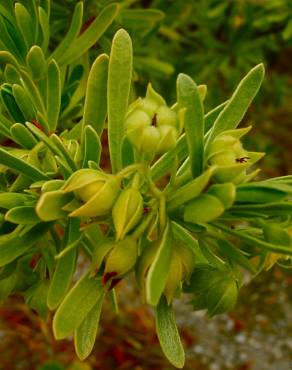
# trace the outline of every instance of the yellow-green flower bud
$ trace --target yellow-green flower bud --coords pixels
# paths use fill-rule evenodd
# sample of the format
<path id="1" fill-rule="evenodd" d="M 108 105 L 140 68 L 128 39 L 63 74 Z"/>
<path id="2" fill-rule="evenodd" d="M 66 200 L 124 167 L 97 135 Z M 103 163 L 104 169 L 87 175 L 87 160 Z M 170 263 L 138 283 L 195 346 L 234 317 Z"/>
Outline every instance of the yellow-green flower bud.
<path id="1" fill-rule="evenodd" d="M 221 215 L 224 211 L 224 207 L 221 201 L 217 198 L 211 195 L 207 194 L 202 194 L 196 198 L 188 203 L 185 207 L 184 212 L 184 219 L 186 222 L 197 223 L 202 223 L 211 221 L 215 219 Z"/>
<path id="2" fill-rule="evenodd" d="M 133 188 L 129 188 L 122 191 L 117 200 L 113 208 L 112 213 L 113 220 L 116 231 L 116 239 L 123 239 L 126 234 L 139 222 L 143 214 L 143 198 L 139 191 Z"/>
<path id="3" fill-rule="evenodd" d="M 146 113 L 149 117 L 153 118 L 159 106 L 157 102 L 155 100 L 148 98 L 143 98 L 139 103 L 139 108 Z"/>
<path id="4" fill-rule="evenodd" d="M 157 147 L 157 153 L 161 154 L 166 152 L 172 149 L 176 146 L 176 143 L 178 135 L 177 129 L 175 127 L 167 125 L 162 125 L 157 128 L 160 134 L 160 140 Z"/>
<path id="5" fill-rule="evenodd" d="M 106 174 L 97 170 L 84 169 L 76 172 L 69 178 L 63 188 L 63 193 L 74 192 L 77 199 L 81 200 L 84 204 L 69 214 L 69 216 L 74 217 L 86 216 L 87 217 L 94 217 L 106 215 L 111 209 L 117 197 L 120 187 L 120 179 L 113 175 Z"/>
<path id="6" fill-rule="evenodd" d="M 149 126 L 149 127 L 144 128 L 142 132 L 140 134 L 140 141 L 138 138 L 137 144 L 140 151 L 148 153 L 152 153 L 155 152 L 160 139 L 160 134 L 157 128 L 153 126 Z"/>
<path id="7" fill-rule="evenodd" d="M 147 113 L 140 109 L 136 109 L 130 113 L 126 118 L 126 125 L 127 131 L 129 131 L 134 130 L 138 128 L 140 129 L 145 127 L 151 125 L 151 119 Z"/>
<path id="8" fill-rule="evenodd" d="M 124 275 L 131 270 L 134 266 L 136 262 L 137 258 L 137 241 L 131 237 L 127 237 L 121 241 L 116 242 L 113 248 L 108 255 L 105 266 L 104 276 L 111 276 L 115 278 L 118 278 Z"/>
<path id="9" fill-rule="evenodd" d="M 157 111 L 156 114 L 156 118 L 157 126 L 168 125 L 166 126 L 171 126 L 177 128 L 178 126 L 178 117 L 176 112 L 172 110 L 167 106 L 160 106 Z"/>

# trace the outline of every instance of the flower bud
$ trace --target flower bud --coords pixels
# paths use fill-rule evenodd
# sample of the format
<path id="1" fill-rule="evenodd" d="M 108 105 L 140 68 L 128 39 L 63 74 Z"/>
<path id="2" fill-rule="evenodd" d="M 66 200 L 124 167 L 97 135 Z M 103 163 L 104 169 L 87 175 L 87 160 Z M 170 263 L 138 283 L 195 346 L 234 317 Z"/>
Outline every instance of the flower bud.
<path id="1" fill-rule="evenodd" d="M 139 191 L 133 188 L 128 188 L 130 189 L 123 190 L 119 196 L 113 208 L 112 213 L 113 220 L 116 231 L 116 239 L 123 239 L 126 234 L 139 222 L 143 214 L 143 198 Z"/>
<path id="2" fill-rule="evenodd" d="M 154 100 L 146 97 L 146 98 L 141 99 L 141 100 L 138 105 L 140 109 L 146 113 L 147 113 L 148 116 L 152 118 L 155 114 L 159 106 L 158 104 L 159 103 Z"/>
<path id="3" fill-rule="evenodd" d="M 188 203 L 185 207 L 184 212 L 184 219 L 186 222 L 197 223 L 203 223 L 211 221 L 215 219 L 221 215 L 224 211 L 224 207 L 220 200 L 212 195 L 207 194 L 203 194 Z"/>
<path id="4" fill-rule="evenodd" d="M 160 139 L 160 134 L 157 128 L 153 126 L 150 126 L 143 129 L 142 133 L 140 133 L 140 141 L 139 138 L 137 144 L 140 151 L 148 153 L 152 153 L 155 152 Z"/>
<path id="5" fill-rule="evenodd" d="M 178 134 L 177 129 L 174 127 L 167 125 L 163 125 L 157 128 L 160 134 L 160 140 L 157 147 L 157 153 L 162 154 L 172 149 L 176 146 L 176 142 Z"/>
<path id="6" fill-rule="evenodd" d="M 67 181 L 63 188 L 63 192 L 67 193 L 70 192 L 74 192 L 75 196 L 84 203 L 83 205 L 69 214 L 69 216 L 74 217 L 86 216 L 87 217 L 94 217 L 106 215 L 111 209 L 119 192 L 120 184 L 120 179 L 113 175 L 106 174 L 97 170 L 83 169 L 74 173 Z"/>
<path id="7" fill-rule="evenodd" d="M 108 255 L 106 259 L 105 269 L 104 276 L 114 276 L 116 279 L 124 275 L 131 270 L 134 266 L 136 262 L 137 258 L 137 241 L 131 237 L 127 237 L 121 241 L 116 242 L 113 248 Z"/>
<path id="8" fill-rule="evenodd" d="M 242 129 L 230 130 L 224 132 L 216 137 L 214 141 L 210 145 L 207 157 L 210 165 L 217 165 L 218 167 L 214 175 L 215 181 L 222 183 L 227 182 L 240 183 L 246 178 L 246 171 L 248 167 L 260 159 L 261 155 L 256 158 L 252 158 L 252 153 L 245 150 L 241 144 L 240 137 L 250 130 L 250 127 Z"/>
<path id="9" fill-rule="evenodd" d="M 156 118 L 157 126 L 161 126 L 165 125 L 170 126 L 177 128 L 178 126 L 178 118 L 177 113 L 170 109 L 169 107 L 165 106 L 160 106 L 157 111 L 156 114 Z"/>

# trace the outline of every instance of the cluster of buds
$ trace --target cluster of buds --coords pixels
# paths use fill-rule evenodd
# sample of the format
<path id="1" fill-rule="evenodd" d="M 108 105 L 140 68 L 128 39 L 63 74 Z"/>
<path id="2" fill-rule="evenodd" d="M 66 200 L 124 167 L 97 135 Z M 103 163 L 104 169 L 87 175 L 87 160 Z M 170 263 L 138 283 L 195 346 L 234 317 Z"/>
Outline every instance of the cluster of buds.
<path id="1" fill-rule="evenodd" d="M 264 156 L 264 153 L 252 152 L 245 150 L 240 140 L 242 136 L 246 134 L 252 128 L 250 127 L 240 129 L 228 130 L 218 135 L 210 145 L 207 155 L 207 160 L 210 165 L 217 165 L 218 168 L 214 176 L 216 181 L 220 183 L 231 182 L 235 184 L 241 183 L 243 181 L 255 176 L 258 172 L 257 170 L 252 174 L 247 175 L 247 171 L 250 167 Z"/>
<path id="2" fill-rule="evenodd" d="M 163 154 L 164 153 L 175 147 L 180 130 L 179 125 L 179 117 L 175 109 L 168 107 L 164 99 L 159 94 L 155 92 L 149 83 L 147 90 L 146 97 L 137 99 L 129 108 L 125 124 L 128 139 L 139 152 Z"/>

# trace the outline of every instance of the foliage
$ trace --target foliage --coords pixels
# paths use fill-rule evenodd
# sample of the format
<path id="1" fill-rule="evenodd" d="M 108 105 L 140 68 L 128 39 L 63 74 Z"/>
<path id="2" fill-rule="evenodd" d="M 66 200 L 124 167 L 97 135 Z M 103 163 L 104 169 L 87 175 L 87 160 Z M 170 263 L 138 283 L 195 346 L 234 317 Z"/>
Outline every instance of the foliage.
<path id="1" fill-rule="evenodd" d="M 244 148 L 240 139 L 252 128 L 238 126 L 260 87 L 264 76 L 263 64 L 256 65 L 241 81 L 230 98 L 209 112 L 204 109 L 206 85 L 198 85 L 187 74 L 179 74 L 176 81 L 176 99 L 171 106 L 149 83 L 145 96 L 135 99 L 131 94 L 133 75 L 132 39 L 123 28 L 114 34 L 109 54 L 102 53 L 90 64 L 89 49 L 102 37 L 106 35 L 113 22 L 126 16 L 124 9 L 116 3 L 106 4 L 94 20 L 82 30 L 83 2 L 77 3 L 68 33 L 58 42 L 62 28 L 54 30 L 52 46 L 50 42 L 50 1 L 18 3 L 8 1 L 0 7 L 1 50 L 0 57 L 2 70 L 0 131 L 4 138 L 0 150 L 0 206 L 1 212 L 0 261 L 1 271 L 0 296 L 2 300 L 13 293 L 22 293 L 27 304 L 45 319 L 54 310 L 53 329 L 56 340 L 73 335 L 77 354 L 83 360 L 90 354 L 95 341 L 104 298 L 115 292 L 114 287 L 133 271 L 143 301 L 155 308 L 157 334 L 164 353 L 173 365 L 181 369 L 184 365 L 184 356 L 172 310 L 172 301 L 184 292 L 189 295 L 193 309 L 206 309 L 210 316 L 232 309 L 236 301 L 244 269 L 254 275 L 280 260 L 288 264 L 292 251 L 291 233 L 292 185 L 291 176 L 274 178 L 263 181 L 253 181 L 258 173 L 255 165 L 264 155 Z M 101 142 L 101 134 L 107 135 L 111 169 L 110 173 L 102 169 L 100 161 L 105 149 Z M 86 269 L 81 277 L 73 279 L 80 257 L 86 260 Z M 155 14 L 149 11 L 139 15 L 147 20 Z"/>

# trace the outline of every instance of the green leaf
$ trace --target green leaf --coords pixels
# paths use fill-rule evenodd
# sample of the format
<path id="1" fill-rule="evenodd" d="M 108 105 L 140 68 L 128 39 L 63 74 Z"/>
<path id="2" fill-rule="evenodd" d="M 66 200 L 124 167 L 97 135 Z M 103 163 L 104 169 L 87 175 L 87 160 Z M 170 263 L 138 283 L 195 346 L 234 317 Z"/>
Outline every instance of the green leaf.
<path id="1" fill-rule="evenodd" d="M 3 106 L 5 107 L 11 117 L 13 121 L 18 122 L 24 123 L 25 119 L 22 113 L 22 112 L 16 102 L 12 92 L 12 88 L 11 85 L 7 84 L 3 84 L 0 89 L 1 98 Z"/>
<path id="2" fill-rule="evenodd" d="M 170 224 L 168 223 L 163 233 L 162 238 L 159 242 L 159 247 L 157 251 L 153 262 L 148 272 L 146 279 L 146 298 L 148 303 L 154 306 L 158 304 L 166 283 L 168 276 L 172 253 L 172 236 L 170 226 Z"/>
<path id="3" fill-rule="evenodd" d="M 218 228 L 231 235 L 234 236 L 243 241 L 247 244 L 252 246 L 253 247 L 257 247 L 264 250 L 273 252 L 277 253 L 281 253 L 287 255 L 292 255 L 292 246 L 286 246 L 280 245 L 277 243 L 273 243 L 267 242 L 263 240 L 253 236 L 245 232 L 234 230 L 230 228 L 218 223 L 214 223 L 214 225 Z"/>
<path id="4" fill-rule="evenodd" d="M 39 46 L 36 45 L 32 46 L 27 54 L 26 59 L 26 61 L 32 76 L 34 80 L 38 80 L 43 77 L 44 77 L 47 71 L 47 64 L 43 50 L 39 47 Z"/>
<path id="5" fill-rule="evenodd" d="M 208 184 L 214 171 L 214 167 L 211 167 L 198 177 L 192 180 L 185 185 L 181 187 L 174 191 L 172 191 L 167 200 L 168 204 L 167 206 L 168 210 L 172 210 L 180 206 L 194 198 L 200 195 L 204 189 Z"/>
<path id="6" fill-rule="evenodd" d="M 35 84 L 28 73 L 23 69 L 20 71 L 21 75 L 21 79 L 23 86 L 26 90 L 30 96 L 37 110 L 43 115 L 44 115 L 46 110 L 45 109 L 44 103 L 41 96 L 39 91 Z M 44 127 L 48 130 L 49 129 L 47 125 Z"/>
<path id="7" fill-rule="evenodd" d="M 84 110 L 83 123 L 83 127 L 87 125 L 91 125 L 95 130 L 98 135 L 101 135 L 104 125 L 106 117 L 107 111 L 107 81 L 109 57 L 105 54 L 102 54 L 96 59 L 92 65 L 87 82 L 87 86 L 85 98 Z"/>
<path id="8" fill-rule="evenodd" d="M 42 33 L 42 40 L 41 47 L 44 52 L 45 54 L 48 48 L 50 36 L 50 31 L 49 16 L 45 10 L 41 7 L 38 7 L 38 13 L 39 21 Z"/>
<path id="9" fill-rule="evenodd" d="M 278 202 L 262 204 L 255 204 L 237 205 L 232 207 L 231 209 L 233 213 L 238 212 L 257 212 L 261 214 L 275 216 L 283 216 L 287 215 L 287 216 L 291 215 L 292 211 L 292 201 L 282 201 Z"/>
<path id="10" fill-rule="evenodd" d="M 236 280 L 230 276 L 216 282 L 212 285 L 208 291 L 206 299 L 209 316 L 213 316 L 230 310 L 234 307 L 237 300 L 238 293 L 238 289 Z"/>
<path id="11" fill-rule="evenodd" d="M 234 263 L 239 265 L 240 266 L 253 273 L 257 272 L 256 271 L 255 268 L 241 250 L 235 246 L 234 246 L 226 240 L 218 240 L 218 245 L 220 249 L 220 250 L 224 255 L 225 257 L 229 259 L 232 264 Z"/>
<path id="12" fill-rule="evenodd" d="M 179 239 L 180 240 L 188 247 L 192 250 L 195 255 L 196 259 L 196 263 L 204 263 L 208 261 L 206 259 L 202 253 L 197 240 L 181 225 L 176 222 L 172 221 L 171 222 L 171 227 L 175 238 Z"/>
<path id="13" fill-rule="evenodd" d="M 24 125 L 19 123 L 15 123 L 10 129 L 11 136 L 15 142 L 16 142 L 24 148 L 27 149 L 32 149 L 38 143 L 36 139 Z"/>
<path id="14" fill-rule="evenodd" d="M 31 16 L 25 6 L 19 2 L 18 1 L 15 5 L 15 14 L 18 27 L 23 37 L 27 47 L 28 49 L 34 42 L 34 29 Z"/>
<path id="15" fill-rule="evenodd" d="M 101 285 L 100 279 L 88 277 L 88 273 L 86 273 L 74 286 L 67 295 L 57 310 L 53 320 L 53 331 L 56 339 L 62 339 L 74 333 L 74 332 L 80 325 L 97 302 L 100 296 L 103 292 Z"/>
<path id="16" fill-rule="evenodd" d="M 117 3 L 112 3 L 103 9 L 96 19 L 92 23 L 85 32 L 80 35 L 75 41 L 70 43 L 70 47 L 65 50 L 63 54 L 58 61 L 61 66 L 71 63 L 85 53 L 88 49 L 92 47 L 104 33 L 112 23 L 119 11 L 119 7 Z"/>
<path id="17" fill-rule="evenodd" d="M 95 163 L 99 164 L 101 152 L 101 144 L 100 139 L 96 131 L 90 126 L 86 126 L 84 129 L 83 153 L 83 159 L 82 168 L 88 167 L 88 162 L 91 161 L 95 162 Z"/>
<path id="18" fill-rule="evenodd" d="M 161 156 L 160 159 L 155 162 L 151 168 L 151 175 L 153 180 L 157 180 L 171 170 L 173 166 L 174 158 L 177 157 L 178 162 L 182 161 L 187 157 L 188 153 L 188 148 L 187 144 L 186 135 L 182 134 L 177 142 L 176 148 L 173 149 Z M 205 124 L 207 124 L 211 127 L 214 121 L 225 105 L 227 103 L 222 103 L 221 105 L 215 108 L 209 112 L 205 115 Z"/>
<path id="19" fill-rule="evenodd" d="M 65 296 L 70 286 L 71 280 L 76 267 L 77 248 L 73 248 L 67 253 L 62 256 L 57 262 L 56 268 L 53 275 L 49 288 L 47 300 L 47 304 L 50 310 L 54 310 L 61 302 Z M 80 238 L 80 219 L 70 219 L 68 225 L 68 245 L 74 242 Z"/>
<path id="20" fill-rule="evenodd" d="M 180 338 L 176 324 L 174 314 L 171 306 L 168 305 L 166 300 L 164 296 L 162 296 L 156 309 L 155 314 L 156 330 L 159 341 L 164 354 L 171 364 L 177 368 L 183 368 L 185 361 L 185 356 L 183 347 Z"/>
<path id="21" fill-rule="evenodd" d="M 204 115 L 203 106 L 197 86 L 193 80 L 188 76 L 184 74 L 179 74 L 177 81 L 177 96 L 179 107 L 179 109 L 185 109 L 184 116 L 184 125 L 189 152 L 191 172 L 193 177 L 194 178 L 200 175 L 203 171 L 204 153 Z"/>
<path id="22" fill-rule="evenodd" d="M 20 206 L 10 209 L 5 215 L 6 222 L 7 221 L 17 224 L 22 224 L 22 225 L 39 223 L 41 221 L 40 219 L 37 215 L 34 206 Z"/>
<path id="23" fill-rule="evenodd" d="M 53 60 L 51 60 L 48 65 L 47 88 L 47 113 L 48 123 L 51 131 L 54 133 L 57 127 L 60 110 L 61 102 L 61 83 L 60 70 L 57 63 Z"/>
<path id="24" fill-rule="evenodd" d="M 14 84 L 12 88 L 13 95 L 17 104 L 23 115 L 26 121 L 30 121 L 36 118 L 36 111 L 35 111 L 33 103 L 29 95 L 23 87 L 19 85 L 15 84 Z"/>
<path id="25" fill-rule="evenodd" d="M 62 158 L 65 160 L 68 165 L 68 166 L 72 171 L 76 171 L 77 170 L 77 166 L 69 151 L 65 146 L 63 142 L 60 138 L 60 137 L 55 134 L 52 134 L 50 137 L 51 141 L 61 154 Z"/>
<path id="26" fill-rule="evenodd" d="M 34 245 L 36 243 L 46 234 L 51 225 L 50 223 L 41 223 L 32 228 L 28 232 L 21 236 L 15 233 L 12 233 L 8 235 L 4 235 L 0 236 L 0 266 L 3 266 L 13 261 L 20 256 L 28 252 Z"/>
<path id="27" fill-rule="evenodd" d="M 89 356 L 94 346 L 97 334 L 102 306 L 105 294 L 105 291 L 102 291 L 99 295 L 97 303 L 93 307 L 87 315 L 79 327 L 75 330 L 74 337 L 74 341 L 75 349 L 76 353 L 80 360 L 84 360 L 85 358 Z"/>
<path id="28" fill-rule="evenodd" d="M 30 204 L 34 202 L 36 198 L 32 195 L 21 193 L 5 192 L 1 192 L 0 195 L 0 208 L 9 209 L 16 207 L 17 207 Z"/>
<path id="29" fill-rule="evenodd" d="M 109 64 L 108 87 L 108 127 L 109 147 L 112 170 L 114 174 L 122 168 L 122 142 L 124 134 L 124 119 L 127 111 L 132 75 L 132 43 L 130 37 L 126 31 L 121 28 L 115 35 L 113 39 Z"/>
<path id="30" fill-rule="evenodd" d="M 72 194 L 64 193 L 60 189 L 55 191 L 47 192 L 42 194 L 40 198 L 36 207 L 36 211 L 39 217 L 44 221 L 51 221 L 59 219 L 64 218 L 68 215 L 68 212 L 64 211 L 62 208 L 71 201 L 73 197 Z"/>
<path id="31" fill-rule="evenodd" d="M 210 133 L 207 143 L 207 148 L 210 143 L 217 135 L 226 130 L 235 129 L 241 121 L 253 99 L 258 91 L 262 82 L 264 75 L 264 68 L 263 64 L 259 64 L 250 71 L 241 81 L 230 99 L 215 121 Z"/>
<path id="32" fill-rule="evenodd" d="M 6 151 L 2 148 L 0 148 L 0 164 L 4 165 L 26 176 L 33 181 L 46 180 L 48 180 L 48 177 L 42 172 L 35 167 L 21 159 L 13 155 Z"/>
<path id="33" fill-rule="evenodd" d="M 248 184 L 239 185 L 236 190 L 236 202 L 245 203 L 270 203 L 277 202 L 283 200 L 287 196 L 286 192 L 280 189 L 274 188 L 271 186 L 264 184 L 256 184 L 252 183 Z"/>
<path id="34" fill-rule="evenodd" d="M 83 15 L 83 2 L 79 1 L 75 6 L 73 15 L 69 30 L 64 38 L 53 52 L 51 55 L 51 58 L 55 59 L 58 63 L 60 59 L 61 59 L 63 55 L 75 40 L 79 33 L 81 28 Z"/>

